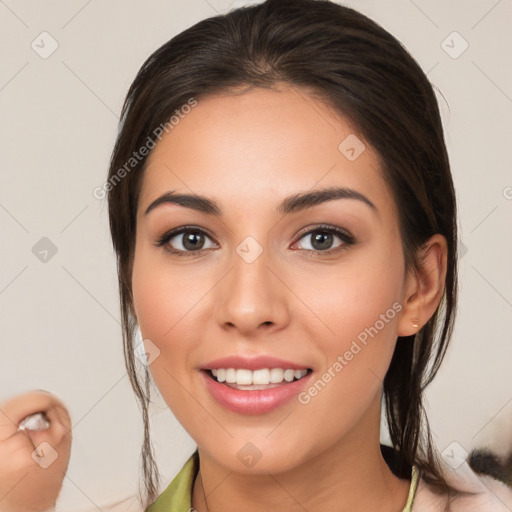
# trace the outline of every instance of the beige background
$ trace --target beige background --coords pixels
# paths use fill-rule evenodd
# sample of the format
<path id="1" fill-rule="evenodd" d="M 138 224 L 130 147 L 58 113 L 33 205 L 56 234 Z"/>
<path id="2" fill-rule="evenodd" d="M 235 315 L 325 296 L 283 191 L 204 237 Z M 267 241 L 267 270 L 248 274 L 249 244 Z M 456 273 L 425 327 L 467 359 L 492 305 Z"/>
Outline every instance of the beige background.
<path id="1" fill-rule="evenodd" d="M 84 1 L 1 0 L 0 5 L 0 82 L 1 150 L 0 222 L 1 234 L 0 303 L 1 334 L 0 401 L 25 390 L 41 388 L 57 393 L 68 405 L 74 422 L 72 457 L 58 509 L 73 512 L 91 510 L 136 492 L 141 422 L 123 365 L 114 259 L 108 232 L 106 205 L 93 197 L 92 191 L 104 181 L 122 102 L 128 87 L 145 58 L 170 37 L 199 20 L 242 3 L 224 0 Z M 502 449 L 512 438 L 512 426 L 504 432 L 505 418 L 512 418 L 511 340 L 512 314 L 512 182 L 510 149 L 512 138 L 511 1 L 354 0 L 346 3 L 375 19 L 404 43 L 445 97 L 439 95 L 459 203 L 462 248 L 460 309 L 453 345 L 442 371 L 428 392 L 431 424 L 440 452 L 455 441 L 455 450 L 469 450 L 493 437 Z M 195 446 L 167 410 L 155 410 L 155 438 L 165 484 L 177 471 Z M 38 242 L 46 236 L 58 251 L 53 255 L 47 241 Z M 35 254 L 49 250 L 43 263 Z M 48 56 L 53 44 L 59 47 Z"/>

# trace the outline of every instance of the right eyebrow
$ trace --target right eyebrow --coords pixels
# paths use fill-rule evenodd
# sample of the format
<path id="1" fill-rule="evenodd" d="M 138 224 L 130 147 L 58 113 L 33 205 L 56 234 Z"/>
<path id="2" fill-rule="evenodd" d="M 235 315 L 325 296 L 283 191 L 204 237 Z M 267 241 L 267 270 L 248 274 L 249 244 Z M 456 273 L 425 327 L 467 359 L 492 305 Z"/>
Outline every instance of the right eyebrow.
<path id="1" fill-rule="evenodd" d="M 145 215 L 149 213 L 150 211 L 163 204 L 175 204 L 200 211 L 204 213 L 211 214 L 217 216 L 221 216 L 221 209 L 214 201 L 203 196 L 188 194 L 175 194 L 174 191 L 170 191 L 159 197 L 150 204 L 145 211 Z"/>

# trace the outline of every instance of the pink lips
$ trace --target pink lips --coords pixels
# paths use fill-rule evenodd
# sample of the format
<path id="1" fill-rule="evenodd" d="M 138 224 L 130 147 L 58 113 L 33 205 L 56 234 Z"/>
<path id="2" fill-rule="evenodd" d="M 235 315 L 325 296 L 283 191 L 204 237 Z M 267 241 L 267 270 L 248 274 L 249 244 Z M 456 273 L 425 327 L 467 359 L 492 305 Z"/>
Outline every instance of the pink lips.
<path id="1" fill-rule="evenodd" d="M 248 369 L 253 371 L 264 368 L 301 369 L 308 369 L 303 365 L 268 356 L 259 356 L 252 358 L 245 358 L 238 355 L 212 361 L 205 365 L 201 373 L 206 386 L 211 395 L 219 404 L 235 413 L 249 415 L 263 414 L 274 410 L 283 405 L 298 395 L 304 388 L 311 377 L 311 373 L 298 380 L 291 382 L 283 382 L 267 389 L 259 390 L 242 390 L 230 387 L 212 378 L 210 372 L 205 370 L 224 368 Z"/>
<path id="2" fill-rule="evenodd" d="M 302 365 L 280 359 L 275 357 L 262 355 L 251 358 L 247 358 L 240 356 L 231 356 L 214 360 L 205 365 L 202 369 L 231 368 L 236 368 L 252 370 L 253 371 L 258 369 L 267 368 L 298 369 L 307 369 L 307 367 Z"/>

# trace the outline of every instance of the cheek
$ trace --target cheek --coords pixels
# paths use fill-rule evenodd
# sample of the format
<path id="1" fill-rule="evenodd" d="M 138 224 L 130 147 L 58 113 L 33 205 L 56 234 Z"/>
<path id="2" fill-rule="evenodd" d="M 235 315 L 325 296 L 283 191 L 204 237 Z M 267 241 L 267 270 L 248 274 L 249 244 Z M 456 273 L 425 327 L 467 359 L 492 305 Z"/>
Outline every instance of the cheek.
<path id="1" fill-rule="evenodd" d="M 193 276 L 185 269 L 167 264 L 165 254 L 155 253 L 153 248 L 136 247 L 132 278 L 132 287 L 135 311 L 142 334 L 145 338 L 149 338 L 155 343 L 160 345 L 167 339 L 172 339 L 176 331 L 184 328 L 190 318 L 194 316 L 196 307 L 205 293 L 203 289 L 208 286 L 204 279 Z M 165 349 L 164 345 L 158 348 Z"/>
<path id="2" fill-rule="evenodd" d="M 187 342 L 187 337 L 183 336 L 180 342 L 177 333 L 183 325 L 181 321 L 190 309 L 190 304 L 194 298 L 191 289 L 177 284 L 175 280 L 147 258 L 144 250 L 138 250 L 135 255 L 132 279 L 132 287 L 135 313 L 144 340 L 150 340 L 158 356 L 150 363 L 150 372 L 159 391 L 170 408 L 179 408 L 181 394 L 179 392 L 180 386 L 175 382 L 182 382 L 186 362 L 183 347 Z M 145 350 L 150 350 L 146 341 Z"/>
<path id="3" fill-rule="evenodd" d="M 325 351 L 331 358 L 341 350 L 348 350 L 352 340 L 379 339 L 381 344 L 394 343 L 396 339 L 396 328 L 398 320 L 398 313 L 402 307 L 400 303 L 404 268 L 401 256 L 384 248 L 379 251 L 375 249 L 355 253 L 335 269 L 333 267 L 310 274 L 300 281 L 300 287 L 297 291 L 311 309 L 323 323 L 325 336 L 316 336 Z M 312 336 L 314 337 L 313 322 L 309 322 Z"/>
<path id="4" fill-rule="evenodd" d="M 321 312 L 322 320 L 330 330 L 322 329 L 323 336 L 319 334 L 317 321 L 304 322 L 303 329 L 308 329 L 310 338 L 316 340 L 317 347 L 323 356 L 323 363 L 315 378 L 299 399 L 315 429 L 321 429 L 325 437 L 317 442 L 325 447 L 337 438 L 341 432 L 349 432 L 368 411 L 380 411 L 379 403 L 383 381 L 391 360 L 396 342 L 398 315 L 402 307 L 399 301 L 402 279 L 402 267 L 399 260 L 395 266 L 373 259 L 373 267 L 362 261 L 360 266 L 350 265 L 350 271 L 340 272 L 334 280 L 322 288 L 323 292 L 315 294 L 315 305 L 312 309 Z M 373 409 L 370 404 L 378 404 Z"/>
<path id="5" fill-rule="evenodd" d="M 204 320 L 203 304 L 212 286 L 208 270 L 192 273 L 184 267 L 169 264 L 165 254 L 161 254 L 140 244 L 136 249 L 133 268 L 132 285 L 134 307 L 142 337 L 151 341 L 158 348 L 158 355 L 150 365 L 150 370 L 156 385 L 170 407 L 179 409 L 179 404 L 186 398 L 182 386 L 189 388 L 191 354 L 200 346 L 201 330 Z"/>
<path id="6" fill-rule="evenodd" d="M 319 321 L 304 322 L 303 328 L 308 330 L 310 338 L 316 340 L 317 347 L 322 354 L 323 362 L 315 380 L 302 396 L 301 401 L 309 411 L 310 416 L 318 419 L 317 427 L 328 431 L 326 425 L 332 425 L 331 433 L 334 437 L 341 431 L 349 431 L 369 408 L 371 403 L 379 402 L 382 385 L 395 348 L 399 313 L 402 308 L 400 301 L 403 278 L 403 263 L 399 254 L 392 254 L 384 245 L 382 250 L 362 251 L 345 265 L 339 266 L 334 276 L 331 268 L 329 278 L 322 279 L 318 275 L 308 279 L 309 283 L 301 290 L 317 290 L 310 297 L 314 305 L 311 309 L 319 312 L 322 321 L 328 328 L 319 330 Z M 317 283 L 316 288 L 312 287 L 313 282 Z"/>

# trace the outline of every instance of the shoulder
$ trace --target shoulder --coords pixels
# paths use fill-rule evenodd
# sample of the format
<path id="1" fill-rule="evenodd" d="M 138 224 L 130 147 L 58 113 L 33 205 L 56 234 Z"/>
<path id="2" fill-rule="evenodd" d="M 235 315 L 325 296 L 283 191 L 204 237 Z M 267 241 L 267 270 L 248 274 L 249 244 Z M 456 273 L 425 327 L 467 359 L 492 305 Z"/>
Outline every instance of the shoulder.
<path id="1" fill-rule="evenodd" d="M 443 471 L 448 482 L 459 493 L 449 496 L 440 494 L 421 478 L 419 481 L 413 507 L 412 512 L 508 512 L 512 509 L 512 488 L 497 480 L 487 475 L 482 476 L 474 472 L 466 461 L 455 470 L 448 467 L 443 467 Z"/>

